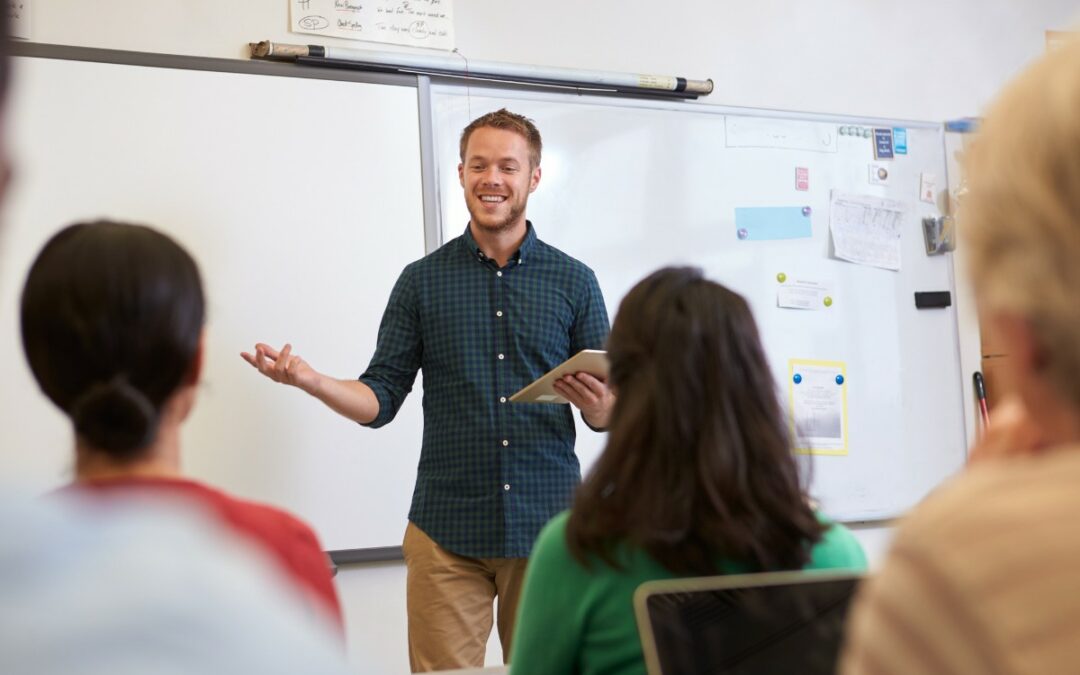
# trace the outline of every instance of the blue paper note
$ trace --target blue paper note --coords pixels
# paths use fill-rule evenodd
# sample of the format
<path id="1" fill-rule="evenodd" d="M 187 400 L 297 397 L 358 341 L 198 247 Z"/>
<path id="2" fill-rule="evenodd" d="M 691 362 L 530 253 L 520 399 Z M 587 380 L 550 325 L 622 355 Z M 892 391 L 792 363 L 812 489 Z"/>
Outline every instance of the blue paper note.
<path id="1" fill-rule="evenodd" d="M 896 154 L 907 154 L 907 133 L 906 128 L 893 128 L 894 149 Z"/>
<path id="2" fill-rule="evenodd" d="M 735 219 L 737 235 L 740 240 L 770 240 L 808 238 L 812 237 L 810 210 L 806 207 L 749 207 L 735 209 Z"/>

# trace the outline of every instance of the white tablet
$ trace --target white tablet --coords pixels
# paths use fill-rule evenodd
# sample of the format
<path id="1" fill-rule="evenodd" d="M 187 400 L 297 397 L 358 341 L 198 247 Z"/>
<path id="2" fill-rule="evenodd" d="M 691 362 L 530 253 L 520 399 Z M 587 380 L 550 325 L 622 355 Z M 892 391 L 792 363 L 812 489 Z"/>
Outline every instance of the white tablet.
<path id="1" fill-rule="evenodd" d="M 510 401 L 515 402 L 527 402 L 565 404 L 569 402 L 556 392 L 553 387 L 554 382 L 565 375 L 581 372 L 585 372 L 604 380 L 608 377 L 609 367 L 606 352 L 601 350 L 582 350 L 538 379 L 511 396 Z"/>

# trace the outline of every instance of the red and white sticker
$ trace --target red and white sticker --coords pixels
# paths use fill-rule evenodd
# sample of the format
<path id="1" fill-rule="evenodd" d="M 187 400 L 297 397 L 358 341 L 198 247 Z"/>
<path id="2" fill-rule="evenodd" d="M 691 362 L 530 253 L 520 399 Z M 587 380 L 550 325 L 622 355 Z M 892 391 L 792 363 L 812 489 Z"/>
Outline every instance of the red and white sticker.
<path id="1" fill-rule="evenodd" d="M 801 191 L 808 191 L 809 187 L 809 170 L 805 167 L 796 167 L 796 190 Z"/>
<path id="2" fill-rule="evenodd" d="M 937 179 L 935 174 L 927 173 L 920 173 L 920 197 L 921 201 L 929 203 L 934 203 L 936 194 L 936 189 Z"/>

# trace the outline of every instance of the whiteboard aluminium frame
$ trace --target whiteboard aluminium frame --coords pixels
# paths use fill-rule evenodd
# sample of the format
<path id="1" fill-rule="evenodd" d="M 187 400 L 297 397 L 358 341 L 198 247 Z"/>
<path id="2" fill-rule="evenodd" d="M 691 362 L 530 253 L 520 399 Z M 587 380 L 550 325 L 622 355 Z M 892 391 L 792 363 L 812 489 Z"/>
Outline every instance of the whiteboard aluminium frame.
<path id="1" fill-rule="evenodd" d="M 719 115 L 735 115 L 833 124 L 891 128 L 899 127 L 937 130 L 946 167 L 945 183 L 951 197 L 960 180 L 960 169 L 956 157 L 958 143 L 957 134 L 946 134 L 943 122 L 771 109 L 708 104 L 701 101 L 640 98 L 506 83 L 494 84 L 487 82 L 474 86 L 455 78 L 429 78 L 425 76 L 420 78 L 427 106 L 420 109 L 421 127 L 428 127 L 428 136 L 421 141 L 428 146 L 423 150 L 432 172 L 437 168 L 432 130 L 435 124 L 432 97 L 440 95 L 461 95 L 483 97 L 509 96 L 530 101 L 574 101 L 582 104 Z M 963 249 L 948 255 L 949 279 L 955 291 L 953 300 L 956 308 L 958 342 L 956 346 L 962 390 L 964 429 L 967 448 L 976 440 L 979 421 L 977 403 L 971 374 L 981 369 L 981 349 L 977 319 L 970 291 L 956 275 L 958 265 L 963 268 Z M 440 242 L 444 241 L 445 229 L 441 219 L 439 194 L 434 194 L 433 209 L 426 208 L 428 196 L 425 192 L 425 215 L 432 212 L 435 221 L 427 224 L 429 232 L 434 229 Z M 855 521 L 847 524 L 888 524 L 892 519 Z M 425 169 L 425 191 L 427 187 L 428 174 Z"/>
<path id="2" fill-rule="evenodd" d="M 634 109 L 669 111 L 723 116 L 731 115 L 844 125 L 931 130 L 937 134 L 941 155 L 945 161 L 945 181 L 950 197 L 960 180 L 959 166 L 956 160 L 956 134 L 947 134 L 942 122 L 720 105 L 694 101 L 641 98 L 505 83 L 481 82 L 475 85 L 456 78 L 433 77 L 427 85 L 430 89 L 425 98 L 434 102 L 445 96 L 516 99 L 533 102 L 557 102 Z M 958 340 L 954 347 L 963 404 L 964 441 L 969 448 L 976 438 L 979 420 L 971 373 L 979 370 L 981 363 L 977 321 L 970 291 L 962 277 L 958 278 L 957 269 L 964 269 L 963 249 L 947 255 L 947 274 L 954 293 L 955 317 Z M 879 526 L 892 522 L 892 518 L 860 519 L 845 522 L 852 525 Z M 421 110 L 421 124 L 436 127 L 435 109 L 433 104 L 427 111 Z M 447 237 L 446 224 L 441 221 L 441 212 L 436 209 L 436 227 L 443 242 Z M 439 169 L 436 158 L 432 158 L 432 165 Z"/>
<path id="3" fill-rule="evenodd" d="M 947 151 L 943 124 L 931 122 L 713 105 L 699 102 L 639 99 L 617 94 L 584 94 L 574 89 L 509 84 L 472 86 L 455 79 L 315 67 L 268 61 L 215 58 L 56 45 L 14 41 L 10 46 L 12 56 L 104 63 L 145 67 L 316 79 L 410 87 L 417 89 L 425 250 L 428 254 L 440 246 L 445 235 L 440 213 L 435 149 L 433 94 L 466 92 L 480 96 L 512 94 L 523 99 L 544 100 L 572 99 L 586 103 L 726 115 L 730 114 L 857 125 L 938 129 L 941 135 L 943 155 Z M 334 565 L 404 560 L 400 545 L 328 551 Z M 958 325 L 960 343 L 957 347 L 965 400 L 974 401 L 971 378 L 962 375 L 979 367 L 977 335 L 974 346 L 965 344 L 965 331 Z M 975 407 L 971 405 L 964 408 L 965 431 L 968 444 L 974 439 L 977 420 Z M 860 521 L 864 524 L 881 524 L 889 521 Z M 950 275 L 954 274 L 954 265 L 950 258 Z"/>
<path id="4" fill-rule="evenodd" d="M 433 227 L 437 217 L 438 204 L 431 199 L 434 194 L 434 166 L 432 162 L 431 127 L 424 120 L 430 120 L 429 101 L 423 98 L 427 93 L 416 76 L 325 68 L 297 67 L 293 64 L 265 61 L 215 58 L 139 52 L 11 41 L 9 54 L 13 57 L 49 59 L 157 68 L 328 80 L 417 88 L 421 125 L 418 131 L 421 142 L 421 174 L 425 231 L 425 252 L 429 253 L 438 246 L 438 232 Z M 327 551 L 334 565 L 404 560 L 400 545 Z"/>
<path id="5" fill-rule="evenodd" d="M 290 63 L 261 60 L 248 60 L 202 57 L 21 42 L 12 40 L 10 47 L 11 56 L 66 60 L 159 68 L 328 80 L 417 88 L 420 125 L 421 167 L 426 254 L 434 251 L 439 246 L 439 233 L 437 229 L 438 205 L 434 200 L 434 155 L 432 140 L 429 89 L 425 78 L 409 75 L 340 69 L 336 68 L 298 67 Z"/>

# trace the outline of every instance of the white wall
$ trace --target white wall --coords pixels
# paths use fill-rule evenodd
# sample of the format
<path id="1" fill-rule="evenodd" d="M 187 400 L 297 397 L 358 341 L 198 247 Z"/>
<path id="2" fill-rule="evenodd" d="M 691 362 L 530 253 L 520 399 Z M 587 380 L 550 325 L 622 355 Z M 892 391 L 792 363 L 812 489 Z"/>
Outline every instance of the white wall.
<path id="1" fill-rule="evenodd" d="M 1009 77 L 1045 50 L 1044 30 L 1067 29 L 1078 19 L 1076 0 L 962 0 L 914 0 L 888 3 L 857 0 L 810 2 L 691 0 L 663 3 L 634 0 L 548 0 L 538 3 L 485 0 L 456 0 L 457 48 L 467 58 L 593 69 L 642 72 L 714 79 L 717 90 L 706 103 L 931 120 L 978 114 Z M 308 37 L 289 34 L 286 0 L 155 0 L 33 0 L 33 40 L 37 42 L 232 58 L 246 57 L 246 43 L 263 39 L 306 44 Z M 384 672 L 407 672 L 403 567 L 395 563 L 345 568 L 337 575 L 349 625 L 350 649 L 357 663 L 367 663 Z M 873 563 L 880 559 L 890 532 L 882 527 L 856 530 Z M 499 650 L 493 645 L 489 661 L 498 662 Z"/>
<path id="2" fill-rule="evenodd" d="M 739 1 L 685 0 L 663 3 L 634 0 L 548 0 L 538 4 L 502 0 L 456 0 L 457 49 L 467 58 L 593 69 L 616 70 L 713 78 L 718 89 L 707 101 L 732 105 L 936 120 L 978 113 L 1009 76 L 1044 50 L 1045 29 L 1067 29 L 1080 17 L 1075 0 L 914 0 L 899 2 L 743 0 Z M 246 43 L 266 39 L 298 43 L 313 41 L 349 45 L 344 41 L 289 34 L 286 0 L 155 0 L 34 0 L 33 40 L 39 42 L 220 57 L 244 57 Z"/>

